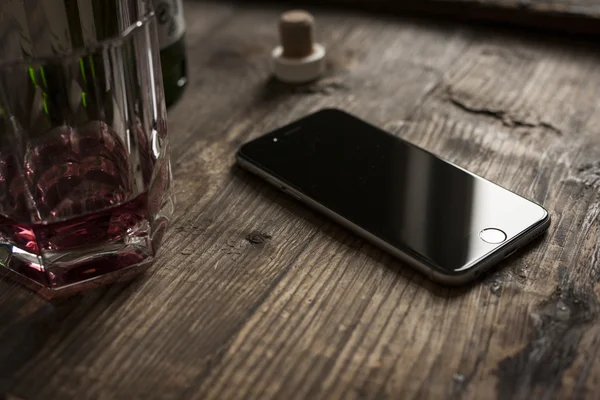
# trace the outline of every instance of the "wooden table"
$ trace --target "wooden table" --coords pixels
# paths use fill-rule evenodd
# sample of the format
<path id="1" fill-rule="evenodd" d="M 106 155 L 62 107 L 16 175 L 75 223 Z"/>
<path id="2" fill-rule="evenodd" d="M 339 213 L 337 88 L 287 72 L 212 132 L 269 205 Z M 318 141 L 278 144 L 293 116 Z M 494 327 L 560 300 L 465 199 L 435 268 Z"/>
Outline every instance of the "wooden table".
<path id="1" fill-rule="evenodd" d="M 546 33 L 466 25 L 415 18 L 393 18 L 317 8 L 319 38 L 329 49 L 329 76 L 311 86 L 292 88 L 270 79 L 269 54 L 275 43 L 279 6 L 195 2 L 186 4 L 191 83 L 184 98 L 169 114 L 178 207 L 156 266 L 135 281 L 96 289 L 58 303 L 50 303 L 5 280 L 0 283 L 0 391 L 10 399 L 391 399 L 422 398 L 509 399 L 598 398 L 600 391 L 600 68 L 597 42 Z M 241 143 L 312 111 L 329 106 L 341 107 L 548 207 L 554 220 L 548 235 L 474 285 L 456 289 L 440 287 L 350 233 L 234 166 L 234 152 Z"/>
<path id="2" fill-rule="evenodd" d="M 398 13 L 415 12 L 427 15 L 436 15 L 474 21 L 481 23 L 499 22 L 530 27 L 550 28 L 563 32 L 574 32 L 595 35 L 600 35 L 600 2 L 596 0 L 304 0 L 316 4 L 323 4 L 351 6 L 360 10 L 373 10 Z M 280 3 L 287 1 L 292 4 L 292 0 L 276 0 Z"/>

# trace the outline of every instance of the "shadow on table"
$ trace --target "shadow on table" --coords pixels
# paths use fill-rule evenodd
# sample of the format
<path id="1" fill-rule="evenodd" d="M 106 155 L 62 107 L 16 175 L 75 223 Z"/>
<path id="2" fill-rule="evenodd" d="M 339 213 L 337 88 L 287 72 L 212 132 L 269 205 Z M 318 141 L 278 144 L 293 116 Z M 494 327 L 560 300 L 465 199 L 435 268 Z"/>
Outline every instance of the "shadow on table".
<path id="1" fill-rule="evenodd" d="M 5 277 L 0 280 L 0 399 L 7 394 L 19 395 L 14 390 L 16 376 L 36 367 L 35 360 L 58 355 L 53 351 L 65 341 L 83 341 L 88 349 L 93 347 L 93 337 L 74 337 L 70 336 L 83 318 L 89 318 L 89 312 L 101 313 L 114 303 L 115 297 L 124 298 L 133 292 L 136 280 L 117 283 L 89 290 L 60 300 L 49 301 L 12 280 Z"/>

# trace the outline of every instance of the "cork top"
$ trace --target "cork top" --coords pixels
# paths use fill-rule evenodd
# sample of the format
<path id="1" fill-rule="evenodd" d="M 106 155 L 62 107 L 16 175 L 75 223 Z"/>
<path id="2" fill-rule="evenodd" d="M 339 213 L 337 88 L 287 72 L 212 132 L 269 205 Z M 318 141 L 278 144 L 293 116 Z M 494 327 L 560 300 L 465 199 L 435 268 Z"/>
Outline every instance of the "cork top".
<path id="1" fill-rule="evenodd" d="M 283 48 L 283 57 L 297 59 L 303 58 L 312 54 L 314 50 L 314 17 L 306 11 L 302 10 L 292 10 L 282 14 L 279 23 L 279 29 L 281 44 Z"/>

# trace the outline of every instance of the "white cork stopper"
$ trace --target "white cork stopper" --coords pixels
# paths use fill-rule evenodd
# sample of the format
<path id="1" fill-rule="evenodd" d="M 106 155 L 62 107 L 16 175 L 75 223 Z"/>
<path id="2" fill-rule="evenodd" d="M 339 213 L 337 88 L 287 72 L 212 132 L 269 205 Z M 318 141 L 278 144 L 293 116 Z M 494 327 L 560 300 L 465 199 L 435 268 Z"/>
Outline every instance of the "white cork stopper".
<path id="1" fill-rule="evenodd" d="M 274 61 L 274 74 L 280 80 L 287 83 L 305 83 L 316 80 L 324 73 L 325 67 L 325 61 L 326 49 L 321 45 L 314 42 L 314 28 L 315 24 L 314 17 L 308 12 L 301 10 L 293 10 L 282 14 L 279 24 L 279 30 L 281 45 L 276 47 L 271 54 Z"/>

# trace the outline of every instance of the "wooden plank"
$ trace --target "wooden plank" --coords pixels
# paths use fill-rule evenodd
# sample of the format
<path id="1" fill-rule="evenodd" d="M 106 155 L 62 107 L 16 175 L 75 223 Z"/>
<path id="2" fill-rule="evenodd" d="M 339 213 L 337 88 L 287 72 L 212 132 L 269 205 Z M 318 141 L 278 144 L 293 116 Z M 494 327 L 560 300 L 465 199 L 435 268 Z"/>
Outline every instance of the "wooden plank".
<path id="1" fill-rule="evenodd" d="M 600 34 L 600 4 L 595 0 L 404 0 L 400 1 L 390 0 L 327 0 L 310 2 L 315 5 L 327 4 L 337 6 L 349 6 L 355 8 L 380 12 L 393 12 L 401 15 L 407 12 L 450 17 L 475 21 L 490 21 L 542 28 L 549 28 L 554 30 L 595 35 Z"/>
<path id="2" fill-rule="evenodd" d="M 598 96 L 600 73 L 593 43 L 533 35 L 521 36 L 505 31 L 402 18 L 389 19 L 319 9 L 319 39 L 329 47 L 329 73 L 323 80 L 310 86 L 290 87 L 270 79 L 269 52 L 277 40 L 276 23 L 280 7 L 187 2 L 188 25 L 207 23 L 189 28 L 191 83 L 183 101 L 169 113 L 178 207 L 157 265 L 135 282 L 96 289 L 54 305 L 0 280 L 0 393 L 26 399 L 69 398 L 200 398 L 204 399 L 349 398 L 593 398 L 600 389 L 598 296 L 600 236 L 600 118 Z M 440 287 L 351 234 L 233 166 L 233 154 L 240 143 L 319 108 L 332 106 L 347 110 L 505 186 L 545 204 L 555 219 L 548 235 L 477 284 L 458 289 Z"/>

